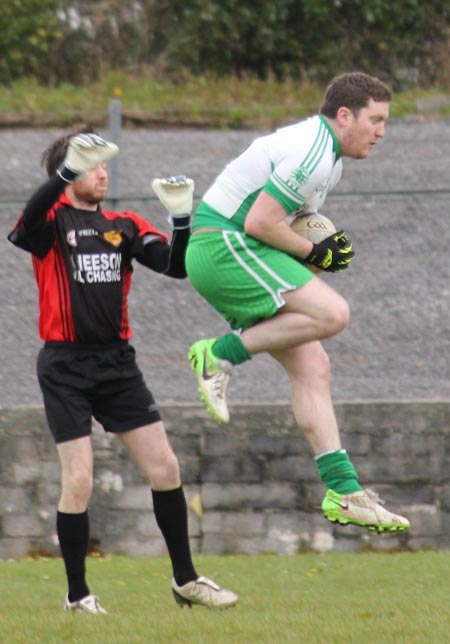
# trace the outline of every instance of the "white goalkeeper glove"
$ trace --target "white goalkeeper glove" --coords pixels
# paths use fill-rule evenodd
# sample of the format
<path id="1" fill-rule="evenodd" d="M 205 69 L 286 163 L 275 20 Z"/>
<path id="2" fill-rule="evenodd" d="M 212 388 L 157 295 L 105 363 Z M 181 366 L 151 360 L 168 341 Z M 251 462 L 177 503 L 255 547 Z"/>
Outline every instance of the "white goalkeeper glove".
<path id="1" fill-rule="evenodd" d="M 155 177 L 152 182 L 152 187 L 161 202 L 169 212 L 169 221 L 174 229 L 180 230 L 190 227 L 190 216 L 193 206 L 194 180 L 183 175 L 160 179 Z"/>
<path id="2" fill-rule="evenodd" d="M 82 175 L 100 164 L 105 162 L 118 154 L 119 150 L 118 146 L 112 142 L 108 142 L 98 135 L 93 133 L 83 133 L 74 136 L 70 139 L 65 159 L 62 165 L 57 171 L 58 175 L 65 181 L 69 183 L 77 180 Z"/>

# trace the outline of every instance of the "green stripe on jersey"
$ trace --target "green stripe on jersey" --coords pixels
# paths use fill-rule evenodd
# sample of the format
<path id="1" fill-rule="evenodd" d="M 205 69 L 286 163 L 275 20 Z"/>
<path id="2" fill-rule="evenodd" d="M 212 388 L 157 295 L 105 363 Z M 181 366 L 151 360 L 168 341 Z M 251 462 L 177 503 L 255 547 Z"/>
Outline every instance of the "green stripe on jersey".
<path id="1" fill-rule="evenodd" d="M 306 198 L 302 197 L 300 202 L 300 195 L 296 195 L 295 200 L 288 197 L 285 193 L 281 191 L 277 184 L 271 179 L 269 179 L 264 188 L 265 193 L 266 192 L 282 205 L 281 206 L 285 209 L 287 213 L 291 213 L 296 211 L 304 203 Z"/>
<path id="2" fill-rule="evenodd" d="M 322 160 L 326 151 L 330 135 L 330 131 L 321 119 L 318 132 L 314 141 L 308 152 L 302 162 L 292 171 L 287 179 L 281 178 L 277 171 L 273 173 L 271 178 L 275 189 L 277 188 L 296 204 L 296 207 L 305 203 L 306 199 L 302 193 L 301 188 L 308 180 Z M 287 212 L 292 212 L 296 208 L 292 208 Z"/>
<path id="3" fill-rule="evenodd" d="M 310 153 L 314 152 L 313 153 L 312 157 L 307 164 L 303 164 L 306 168 L 310 176 L 314 171 L 320 162 L 325 152 L 327 144 L 328 135 L 326 129 L 321 122 L 317 139 L 313 148 L 311 148 Z"/>
<path id="4" fill-rule="evenodd" d="M 326 146 L 327 132 L 323 122 L 321 120 L 316 138 L 302 163 L 298 166 L 302 168 L 309 174 L 312 174 L 318 163 L 322 157 Z"/>
<path id="5" fill-rule="evenodd" d="M 324 125 L 328 131 L 330 136 L 332 137 L 333 143 L 333 151 L 335 154 L 336 162 L 341 156 L 341 150 L 339 142 L 337 139 L 335 134 L 329 124 L 326 120 L 322 115 L 318 115 L 321 121 Z"/>

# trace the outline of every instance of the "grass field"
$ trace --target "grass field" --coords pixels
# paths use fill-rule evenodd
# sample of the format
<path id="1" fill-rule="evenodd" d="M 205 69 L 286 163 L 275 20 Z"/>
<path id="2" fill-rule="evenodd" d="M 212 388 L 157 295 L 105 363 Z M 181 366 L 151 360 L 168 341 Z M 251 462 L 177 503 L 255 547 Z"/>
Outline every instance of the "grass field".
<path id="1" fill-rule="evenodd" d="M 62 561 L 53 559 L 27 560 L 0 563 L 0 641 L 9 644 L 53 644 L 65 642 L 77 644 L 375 644 L 444 644 L 450 641 L 448 629 L 448 604 L 450 593 L 450 553 L 438 552 L 404 553 L 392 554 L 301 554 L 294 556 L 267 555 L 261 556 L 201 556 L 196 558 L 197 569 L 238 593 L 241 599 L 237 607 L 220 613 L 200 608 L 181 608 L 173 601 L 170 589 L 170 566 L 167 559 L 134 558 L 118 556 L 88 560 L 88 573 L 92 591 L 100 596 L 102 605 L 109 611 L 108 617 L 64 613 L 62 609 L 65 581 Z"/>
<path id="2" fill-rule="evenodd" d="M 124 121 L 128 124 L 139 126 L 185 125 L 203 127 L 228 128 L 271 128 L 300 119 L 317 111 L 321 101 L 324 88 L 312 83 L 302 83 L 291 79 L 281 82 L 273 80 L 264 81 L 254 78 L 187 78 L 183 83 L 159 82 L 151 73 L 135 76 L 118 70 L 105 73 L 100 81 L 87 86 L 74 86 L 67 83 L 53 88 L 41 85 L 31 78 L 23 79 L 1 88 L 0 96 L 0 124 L 27 124 L 37 126 L 65 126 L 77 120 L 86 120 L 96 124 L 103 122 L 111 98 L 118 98 L 122 101 Z M 428 88 L 395 93 L 391 108 L 391 117 L 402 117 L 417 114 L 417 101 L 422 98 L 439 97 L 446 94 L 441 88 Z M 450 108 L 448 102 L 438 107 L 438 116 L 448 116 Z"/>

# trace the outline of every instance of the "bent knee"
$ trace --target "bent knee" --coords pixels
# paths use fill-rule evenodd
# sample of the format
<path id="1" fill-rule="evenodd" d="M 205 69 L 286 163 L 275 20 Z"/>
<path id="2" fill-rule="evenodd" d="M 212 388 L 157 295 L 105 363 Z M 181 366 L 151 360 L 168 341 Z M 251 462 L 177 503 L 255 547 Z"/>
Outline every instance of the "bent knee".
<path id="1" fill-rule="evenodd" d="M 350 317 L 350 311 L 347 302 L 342 298 L 338 298 L 338 300 L 334 302 L 332 307 L 330 307 L 325 323 L 325 332 L 328 337 L 335 335 L 343 331 L 348 324 Z"/>

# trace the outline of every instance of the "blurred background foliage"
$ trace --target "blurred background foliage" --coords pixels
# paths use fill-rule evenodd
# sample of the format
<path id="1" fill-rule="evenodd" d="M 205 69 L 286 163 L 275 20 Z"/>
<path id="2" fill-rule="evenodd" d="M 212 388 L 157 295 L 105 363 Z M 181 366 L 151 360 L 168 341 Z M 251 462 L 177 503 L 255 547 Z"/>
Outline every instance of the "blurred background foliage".
<path id="1" fill-rule="evenodd" d="M 354 69 L 366 71 L 388 81 L 395 90 L 437 86 L 450 90 L 450 4 L 448 0 L 279 0 L 253 0 L 247 3 L 240 0 L 81 0 L 2 0 L 0 16 L 0 83 L 6 86 L 23 77 L 32 77 L 41 84 L 54 87 L 64 83 L 83 86 L 94 83 L 106 72 L 121 70 L 131 75 L 150 75 L 162 82 L 182 83 L 197 76 L 213 79 L 229 76 L 281 81 L 288 79 L 304 82 L 323 83 L 336 74 Z"/>

